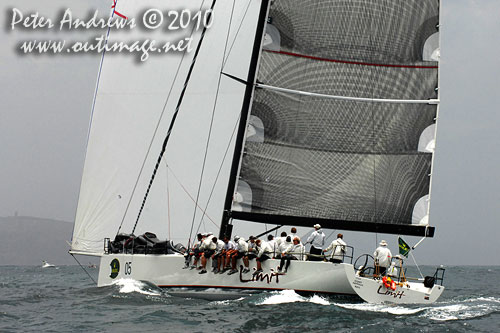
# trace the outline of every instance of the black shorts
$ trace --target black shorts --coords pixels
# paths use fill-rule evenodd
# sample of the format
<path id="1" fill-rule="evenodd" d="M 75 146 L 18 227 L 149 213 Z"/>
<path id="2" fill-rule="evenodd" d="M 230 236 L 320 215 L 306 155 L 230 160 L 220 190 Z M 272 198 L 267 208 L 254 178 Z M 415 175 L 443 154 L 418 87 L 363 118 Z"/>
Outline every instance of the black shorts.
<path id="1" fill-rule="evenodd" d="M 267 260 L 271 258 L 270 257 L 264 254 L 261 256 L 262 257 L 255 259 L 258 260 L 256 261 L 263 262 Z"/>
<path id="2" fill-rule="evenodd" d="M 251 260 L 256 258 L 258 256 L 256 254 L 250 253 L 252 254 L 248 254 L 248 259 Z"/>
<path id="3" fill-rule="evenodd" d="M 235 259 L 239 259 L 245 256 L 245 252 L 239 252 L 235 255 L 233 256 L 237 258 Z"/>
<path id="4" fill-rule="evenodd" d="M 203 252 L 206 259 L 207 258 L 208 258 L 212 256 L 215 252 L 215 250 L 207 250 Z"/>

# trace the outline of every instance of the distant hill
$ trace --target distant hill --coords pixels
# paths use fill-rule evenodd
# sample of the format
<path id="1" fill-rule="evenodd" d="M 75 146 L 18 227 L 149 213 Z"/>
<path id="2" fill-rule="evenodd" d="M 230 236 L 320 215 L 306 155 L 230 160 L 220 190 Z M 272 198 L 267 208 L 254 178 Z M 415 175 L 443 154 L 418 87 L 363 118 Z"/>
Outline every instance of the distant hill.
<path id="1" fill-rule="evenodd" d="M 13 216 L 9 217 L 0 217 L 0 265 L 41 265 L 41 261 L 45 260 L 56 265 L 72 265 L 76 264 L 75 260 L 68 254 L 69 247 L 66 241 L 71 240 L 73 228 L 73 223 L 69 222 L 25 216 Z M 88 263 L 87 260 L 81 263 Z"/>

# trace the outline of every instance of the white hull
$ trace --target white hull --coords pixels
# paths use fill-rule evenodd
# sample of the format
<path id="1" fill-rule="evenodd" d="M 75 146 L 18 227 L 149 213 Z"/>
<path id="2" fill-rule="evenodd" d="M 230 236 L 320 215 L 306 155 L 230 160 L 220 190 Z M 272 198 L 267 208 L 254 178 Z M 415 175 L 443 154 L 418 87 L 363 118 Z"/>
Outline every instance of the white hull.
<path id="1" fill-rule="evenodd" d="M 369 303 L 383 303 L 406 304 L 425 304 L 435 302 L 441 295 L 445 288 L 439 285 L 435 285 L 431 288 L 425 287 L 422 282 L 409 282 L 404 286 L 397 285 L 395 290 L 385 287 L 381 280 L 368 277 L 361 277 L 357 275 L 353 266 L 351 265 L 345 265 L 351 267 L 346 269 L 347 277 L 355 292 L 365 301 Z"/>
<path id="2" fill-rule="evenodd" d="M 297 291 L 345 295 L 356 295 L 346 276 L 346 270 L 353 267 L 348 264 L 333 264 L 328 262 L 292 261 L 286 274 L 277 274 L 277 268 L 280 260 L 267 260 L 262 264 L 263 272 L 256 275 L 251 273 L 256 271 L 254 259 L 250 261 L 250 273 L 243 273 L 241 268 L 237 274 L 215 274 L 210 272 L 200 275 L 198 270 L 184 269 L 184 257 L 180 255 L 111 254 L 102 256 L 99 268 L 98 286 L 109 285 L 119 279 L 131 279 L 150 282 L 160 287 L 171 288 L 177 287 L 225 288 L 261 290 L 279 290 L 292 289 Z M 111 266 L 113 261 L 116 268 L 116 260 L 119 264 L 119 268 L 113 275 Z M 207 264 L 207 270 L 211 269 L 211 260 Z M 241 267 L 239 261 L 237 267 Z"/>

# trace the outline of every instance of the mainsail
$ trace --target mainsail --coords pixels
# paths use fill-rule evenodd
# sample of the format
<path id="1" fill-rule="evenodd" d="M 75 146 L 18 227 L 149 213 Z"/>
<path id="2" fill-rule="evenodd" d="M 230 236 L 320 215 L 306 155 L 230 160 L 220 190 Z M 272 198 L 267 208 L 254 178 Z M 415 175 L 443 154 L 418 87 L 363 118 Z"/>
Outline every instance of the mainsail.
<path id="1" fill-rule="evenodd" d="M 230 218 L 277 224 L 311 225 L 320 220 L 323 227 L 403 234 L 432 236 L 434 231 L 428 222 L 430 180 L 438 99 L 439 0 L 362 0 L 358 1 L 280 0 L 271 2 L 244 143 L 237 166 L 232 173 L 234 187 L 228 186 L 230 200 L 226 201 L 225 220 Z"/>

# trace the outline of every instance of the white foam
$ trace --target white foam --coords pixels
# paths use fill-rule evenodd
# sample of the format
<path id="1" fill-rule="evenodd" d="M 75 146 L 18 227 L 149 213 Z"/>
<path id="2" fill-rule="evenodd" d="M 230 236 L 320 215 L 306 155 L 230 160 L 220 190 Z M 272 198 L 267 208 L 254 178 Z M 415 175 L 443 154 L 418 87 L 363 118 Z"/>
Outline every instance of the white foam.
<path id="1" fill-rule="evenodd" d="M 494 297 L 480 297 L 476 299 L 479 301 L 489 302 L 500 303 L 500 299 L 498 299 Z"/>
<path id="2" fill-rule="evenodd" d="M 155 296 L 160 296 L 162 292 L 151 290 L 151 289 L 146 283 L 132 279 L 119 279 L 113 283 L 113 285 L 117 285 L 121 287 L 119 291 L 121 293 L 130 293 L 135 292 L 146 295 Z"/>
<path id="3" fill-rule="evenodd" d="M 343 308 L 356 310 L 361 311 L 366 311 L 383 313 L 387 313 L 397 315 L 409 315 L 418 313 L 427 309 L 425 308 L 408 308 L 401 306 L 394 306 L 382 304 L 358 303 L 351 304 L 349 303 L 334 303 L 334 305 L 338 306 Z"/>
<path id="4" fill-rule="evenodd" d="M 493 297 L 480 297 L 478 298 L 466 300 L 467 304 L 463 304 L 465 303 L 450 305 L 433 307 L 428 309 L 423 316 L 432 320 L 439 321 L 445 321 L 471 319 L 484 316 L 496 311 L 500 310 L 499 300 Z M 484 302 L 479 304 L 470 304 L 476 302 Z"/>
<path id="5" fill-rule="evenodd" d="M 299 295 L 292 290 L 282 290 L 268 297 L 261 302 L 256 305 L 271 305 L 287 303 L 302 302 L 306 302 L 318 304 L 323 305 L 331 305 L 326 299 L 316 295 L 308 298 Z"/>
<path id="6" fill-rule="evenodd" d="M 321 305 L 330 305 L 330 302 L 324 298 L 320 296 L 316 295 L 315 295 L 309 299 L 309 302 Z"/>
<path id="7" fill-rule="evenodd" d="M 228 300 L 216 301 L 212 302 L 216 305 L 220 305 L 222 306 L 231 305 L 236 302 L 239 302 L 245 299 L 246 298 L 242 297 L 237 299 L 232 300 Z"/>

